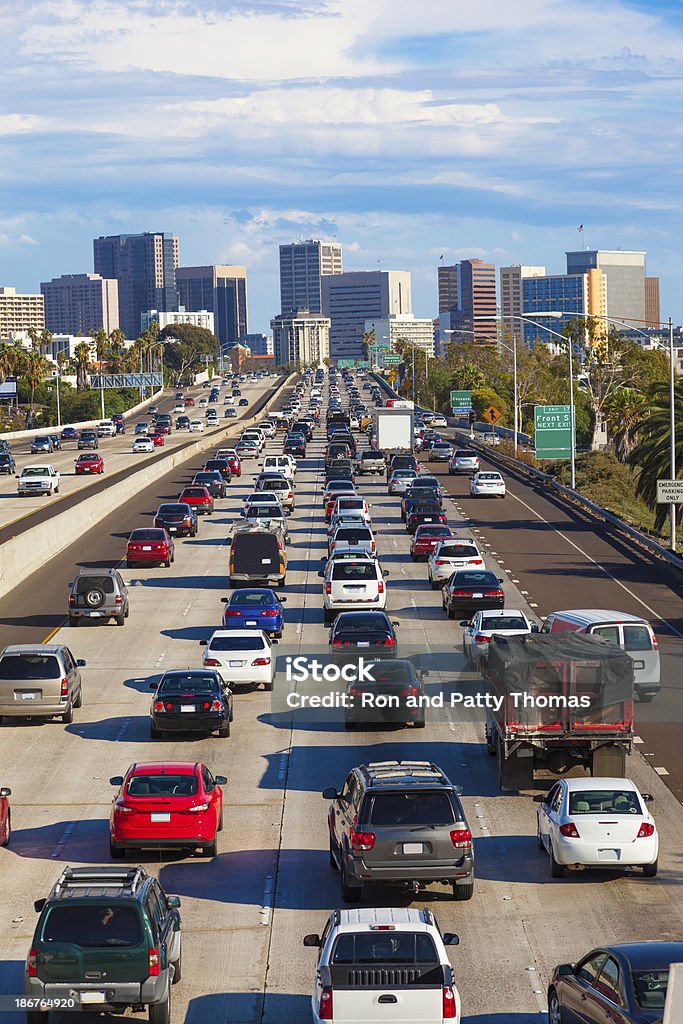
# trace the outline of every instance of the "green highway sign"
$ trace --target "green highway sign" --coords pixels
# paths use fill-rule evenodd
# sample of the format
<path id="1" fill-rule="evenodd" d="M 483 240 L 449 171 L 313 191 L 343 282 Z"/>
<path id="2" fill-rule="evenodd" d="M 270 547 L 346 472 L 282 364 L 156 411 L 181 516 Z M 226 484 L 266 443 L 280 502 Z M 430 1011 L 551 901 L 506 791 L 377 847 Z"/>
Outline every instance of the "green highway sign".
<path id="1" fill-rule="evenodd" d="M 384 365 L 399 365 L 402 361 L 402 357 L 397 354 L 382 354 L 382 360 Z"/>
<path id="2" fill-rule="evenodd" d="M 572 441 L 571 407 L 567 405 L 560 406 L 536 406 L 534 410 L 535 437 L 536 459 L 562 459 L 571 457 Z"/>
<path id="3" fill-rule="evenodd" d="M 369 368 L 370 364 L 368 360 L 357 360 L 355 363 L 356 367 L 361 369 L 365 369 Z"/>
<path id="4" fill-rule="evenodd" d="M 455 415 L 456 411 L 468 412 L 472 409 L 471 398 L 472 394 L 471 390 L 452 390 L 450 393 L 450 405 Z"/>
<path id="5" fill-rule="evenodd" d="M 339 359 L 337 363 L 338 368 L 353 368 L 356 362 L 352 359 Z"/>

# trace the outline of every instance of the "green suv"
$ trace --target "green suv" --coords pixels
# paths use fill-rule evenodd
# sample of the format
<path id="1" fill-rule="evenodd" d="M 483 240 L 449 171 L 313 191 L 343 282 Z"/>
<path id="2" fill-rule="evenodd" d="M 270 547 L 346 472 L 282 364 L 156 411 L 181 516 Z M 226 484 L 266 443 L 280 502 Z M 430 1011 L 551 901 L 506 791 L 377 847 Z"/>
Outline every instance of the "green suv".
<path id="1" fill-rule="evenodd" d="M 165 893 L 157 880 L 140 867 L 108 867 L 74 868 L 66 867 L 46 899 L 37 900 L 34 905 L 40 916 L 26 963 L 24 985 L 25 996 L 46 1000 L 76 997 L 84 1011 L 122 1013 L 128 1006 L 138 1013 L 148 1006 L 149 1024 L 170 1024 L 171 986 L 181 979 L 180 898 Z M 47 1024 L 49 1013 L 38 1010 L 27 1010 L 27 1024 Z"/>

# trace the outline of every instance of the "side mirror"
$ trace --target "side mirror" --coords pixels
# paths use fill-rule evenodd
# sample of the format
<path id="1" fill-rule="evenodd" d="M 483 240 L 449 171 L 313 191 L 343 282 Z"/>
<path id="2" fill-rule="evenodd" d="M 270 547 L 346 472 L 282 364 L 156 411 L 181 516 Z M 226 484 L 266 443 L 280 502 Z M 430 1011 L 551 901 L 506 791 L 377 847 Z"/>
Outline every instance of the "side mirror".
<path id="1" fill-rule="evenodd" d="M 160 683 L 156 682 L 150 682 L 149 685 L 149 689 L 152 691 L 156 691 Z"/>
<path id="2" fill-rule="evenodd" d="M 328 800 L 334 800 L 338 798 L 339 794 L 334 787 L 326 787 L 322 792 L 323 799 Z"/>
<path id="3" fill-rule="evenodd" d="M 6 797 L 4 798 L 11 796 L 11 789 L 8 787 L 4 787 L 0 788 L 0 797 Z"/>
<path id="4" fill-rule="evenodd" d="M 121 786 L 124 780 L 122 776 L 115 776 L 111 777 L 109 781 L 112 786 Z"/>
<path id="5" fill-rule="evenodd" d="M 283 596 L 279 598 L 280 603 L 286 603 L 287 601 L 287 597 L 285 596 Z"/>
<path id="6" fill-rule="evenodd" d="M 166 895 L 166 901 L 169 907 L 174 908 L 179 908 L 181 905 L 181 898 L 176 895 Z"/>
<path id="7" fill-rule="evenodd" d="M 73 581 L 67 583 L 67 587 L 70 588 L 73 586 Z"/>
<path id="8" fill-rule="evenodd" d="M 574 975 L 574 966 L 571 964 L 564 964 L 560 965 L 556 968 L 557 974 L 561 977 L 565 977 Z"/>
<path id="9" fill-rule="evenodd" d="M 47 901 L 47 898 L 42 898 L 34 901 L 34 910 L 38 913 L 40 913 L 44 907 Z"/>
<path id="10" fill-rule="evenodd" d="M 504 579 L 502 578 L 498 578 L 498 581 L 501 585 L 504 581 Z"/>
<path id="11" fill-rule="evenodd" d="M 390 572 L 387 570 L 383 570 L 382 573 L 384 578 L 386 578 L 390 576 Z"/>
<path id="12" fill-rule="evenodd" d="M 304 936 L 303 941 L 303 945 L 309 947 L 320 947 L 321 941 L 319 935 L 315 933 L 311 933 Z"/>
<path id="13" fill-rule="evenodd" d="M 470 624 L 468 620 L 461 620 L 459 623 L 460 626 L 464 628 L 469 626 Z"/>
<path id="14" fill-rule="evenodd" d="M 222 597 L 224 598 L 221 598 L 221 603 L 227 604 L 228 603 L 229 603 L 230 598 L 226 597 Z"/>
<path id="15" fill-rule="evenodd" d="M 217 775 L 214 777 L 214 781 L 219 785 L 223 785 L 227 784 L 227 777 L 222 775 Z"/>
<path id="16" fill-rule="evenodd" d="M 641 794 L 644 802 L 647 803 L 653 802 L 654 798 L 652 794 L 646 793 L 642 793 L 644 794 Z"/>
<path id="17" fill-rule="evenodd" d="M 208 644 L 208 640 L 204 639 L 203 639 L 199 641 L 199 645 L 202 646 L 207 646 Z"/>
<path id="18" fill-rule="evenodd" d="M 325 574 L 324 571 L 320 570 L 319 570 L 317 574 L 319 578 L 324 578 Z"/>
<path id="19" fill-rule="evenodd" d="M 400 621 L 396 620 L 392 620 L 392 625 L 395 629 L 396 628 L 400 627 Z"/>
<path id="20" fill-rule="evenodd" d="M 427 678 L 430 674 L 429 670 L 425 669 L 421 669 L 419 672 L 419 677 L 422 679 Z"/>
<path id="21" fill-rule="evenodd" d="M 86 660 L 84 659 L 77 659 L 76 662 L 76 666 L 80 668 L 82 668 L 86 667 Z"/>
<path id="22" fill-rule="evenodd" d="M 537 794 L 531 799 L 535 803 L 542 804 L 546 803 L 546 794 Z"/>
<path id="23" fill-rule="evenodd" d="M 459 945 L 459 936 L 455 933 L 447 932 L 443 934 L 442 938 L 444 945 Z"/>

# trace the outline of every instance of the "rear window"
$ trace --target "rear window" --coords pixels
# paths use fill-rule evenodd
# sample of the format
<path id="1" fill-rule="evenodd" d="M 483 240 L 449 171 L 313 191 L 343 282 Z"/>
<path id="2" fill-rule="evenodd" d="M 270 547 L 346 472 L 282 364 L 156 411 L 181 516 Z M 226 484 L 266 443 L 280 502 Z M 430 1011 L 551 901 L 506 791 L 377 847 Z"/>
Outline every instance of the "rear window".
<path id="1" fill-rule="evenodd" d="M 160 687 L 164 694 L 177 694 L 193 692 L 198 693 L 204 693 L 215 690 L 219 685 L 215 677 L 207 673 L 194 673 L 190 674 L 169 676 L 161 681 Z"/>
<path id="2" fill-rule="evenodd" d="M 147 529 L 141 528 L 133 531 L 129 537 L 129 541 L 138 542 L 150 541 L 159 542 L 163 541 L 165 538 L 165 530 L 151 528 Z"/>
<path id="3" fill-rule="evenodd" d="M 439 558 L 441 556 L 454 558 L 475 557 L 479 554 L 476 547 L 470 544 L 443 544 L 439 551 Z"/>
<path id="4" fill-rule="evenodd" d="M 649 629 L 645 626 L 624 624 L 623 628 L 624 638 L 624 648 L 628 651 L 632 650 L 647 651 L 652 649 L 652 643 Z"/>
<path id="5" fill-rule="evenodd" d="M 210 649 L 217 652 L 236 651 L 259 651 L 264 649 L 265 644 L 261 637 L 255 635 L 253 636 L 230 636 L 214 637 L 210 643 Z"/>
<path id="6" fill-rule="evenodd" d="M 145 774 L 134 776 L 130 779 L 127 786 L 127 794 L 133 797 L 154 796 L 191 796 L 197 794 L 198 790 L 197 776 L 188 774 Z"/>
<path id="7" fill-rule="evenodd" d="M 487 630 L 512 629 L 528 629 L 525 619 L 520 616 L 507 615 L 498 617 L 484 616 L 481 621 L 481 630 Z"/>
<path id="8" fill-rule="evenodd" d="M 570 793 L 569 802 L 569 813 L 573 815 L 607 813 L 616 815 L 623 814 L 639 815 L 643 813 L 637 794 L 629 790 L 613 790 L 581 790 Z"/>
<path id="9" fill-rule="evenodd" d="M 268 607 L 274 603 L 274 597 L 269 594 L 261 592 L 247 592 L 243 590 L 234 596 L 230 603 L 230 606 L 237 606 Z"/>
<path id="10" fill-rule="evenodd" d="M 363 498 L 340 498 L 338 501 L 338 506 L 340 510 L 348 511 L 359 510 L 363 510 L 365 502 Z"/>
<path id="11" fill-rule="evenodd" d="M 374 563 L 355 563 L 351 561 L 339 563 L 334 565 L 333 570 L 332 579 L 336 581 L 343 580 L 377 580 L 377 571 Z"/>
<path id="12" fill-rule="evenodd" d="M 103 593 L 108 594 L 114 593 L 114 581 L 112 577 L 108 576 L 86 576 L 77 578 L 75 590 L 77 594 L 83 594 L 95 588 L 100 589 Z"/>
<path id="13" fill-rule="evenodd" d="M 79 900 L 72 905 L 62 904 L 49 908 L 42 930 L 42 938 L 44 942 L 68 943 L 85 948 L 104 947 L 129 947 L 141 945 L 145 936 L 137 907 L 133 905 L 108 904 L 104 902 L 95 905 Z"/>
<path id="14" fill-rule="evenodd" d="M 183 495 L 187 497 L 205 497 L 206 492 L 206 488 L 203 486 L 198 486 L 196 487 L 188 487 L 183 490 Z"/>
<path id="15" fill-rule="evenodd" d="M 477 458 L 477 453 L 471 450 L 460 450 L 455 453 L 456 458 L 460 458 L 467 459 Z"/>
<path id="16" fill-rule="evenodd" d="M 487 571 L 477 571 L 463 570 L 454 574 L 454 581 L 457 586 L 478 585 L 495 587 L 497 590 L 500 586 L 496 577 L 491 573 Z"/>
<path id="17" fill-rule="evenodd" d="M 335 944 L 331 958 L 331 964 L 368 964 L 376 962 L 402 964 L 412 964 L 421 963 L 438 964 L 439 960 L 432 938 L 427 933 L 372 931 L 354 934 L 350 933 L 340 935 Z"/>
<path id="18" fill-rule="evenodd" d="M 335 533 L 334 541 L 343 541 L 351 543 L 357 543 L 361 541 L 368 541 L 372 539 L 372 535 L 369 529 L 341 528 Z"/>
<path id="19" fill-rule="evenodd" d="M 362 823 L 378 827 L 403 826 L 440 826 L 453 824 L 456 819 L 449 794 L 445 792 L 424 790 L 419 792 L 399 792 L 370 794 L 366 802 L 366 806 L 361 816 Z"/>
<path id="20" fill-rule="evenodd" d="M 57 657 L 46 655 L 15 654 L 17 655 L 6 655 L 0 659 L 0 680 L 28 680 L 59 679 L 62 674 L 60 664 Z"/>
<path id="21" fill-rule="evenodd" d="M 160 506 L 156 515 L 172 515 L 181 516 L 187 514 L 187 506 L 183 504 L 166 504 Z"/>

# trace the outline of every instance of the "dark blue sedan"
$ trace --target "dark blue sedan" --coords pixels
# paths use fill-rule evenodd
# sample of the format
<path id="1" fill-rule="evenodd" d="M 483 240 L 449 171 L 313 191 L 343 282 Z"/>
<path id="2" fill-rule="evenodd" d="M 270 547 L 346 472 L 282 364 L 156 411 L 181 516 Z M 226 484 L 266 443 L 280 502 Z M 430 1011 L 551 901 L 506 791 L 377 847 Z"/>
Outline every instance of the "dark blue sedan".
<path id="1" fill-rule="evenodd" d="M 244 588 L 236 590 L 229 598 L 221 599 L 226 605 L 223 616 L 223 627 L 248 628 L 259 629 L 276 638 L 281 638 L 284 626 L 284 616 L 283 607 L 286 597 L 279 597 L 271 588 Z"/>
<path id="2" fill-rule="evenodd" d="M 604 1024 L 609 1021 L 625 1024 L 661 1024 L 665 1007 L 670 964 L 683 962 L 683 942 L 647 941 L 605 946 L 592 950 L 576 964 L 564 964 L 555 968 L 548 991 L 548 1024 Z"/>

